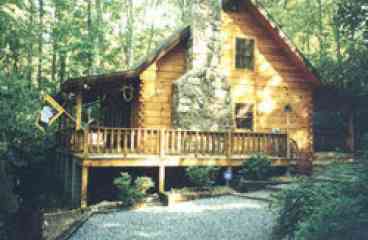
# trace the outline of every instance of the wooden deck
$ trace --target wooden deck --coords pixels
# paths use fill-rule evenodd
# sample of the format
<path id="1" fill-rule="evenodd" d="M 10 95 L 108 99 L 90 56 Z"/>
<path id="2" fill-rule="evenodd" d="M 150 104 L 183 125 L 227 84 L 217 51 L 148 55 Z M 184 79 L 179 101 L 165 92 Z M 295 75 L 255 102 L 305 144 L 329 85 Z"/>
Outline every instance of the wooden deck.
<path id="1" fill-rule="evenodd" d="M 229 167 L 240 166 L 244 160 L 253 154 L 263 154 L 269 156 L 275 165 L 287 166 L 295 154 L 286 133 L 277 133 L 233 132 L 215 132 L 189 131 L 177 129 L 131 129 L 109 128 L 91 128 L 82 130 L 63 130 L 58 132 L 57 142 L 62 156 L 66 154 L 73 157 L 61 157 L 62 161 L 57 161 L 58 169 L 61 169 L 61 178 L 64 182 L 65 192 L 70 192 L 72 202 L 80 202 L 80 206 L 87 207 L 89 169 L 97 167 L 159 167 L 159 192 L 165 191 L 165 168 L 183 166 L 218 166 Z"/>
<path id="2" fill-rule="evenodd" d="M 131 129 L 109 128 L 92 128 L 78 131 L 67 131 L 61 132 L 58 139 L 59 145 L 63 146 L 65 150 L 70 152 L 83 161 L 83 165 L 91 167 L 151 166 L 183 166 L 206 165 L 233 166 L 241 165 L 239 164 L 251 155 L 259 153 L 266 155 L 273 159 L 275 164 L 287 164 L 288 156 L 287 134 L 244 132 L 213 132 L 193 131 L 166 129 Z"/>

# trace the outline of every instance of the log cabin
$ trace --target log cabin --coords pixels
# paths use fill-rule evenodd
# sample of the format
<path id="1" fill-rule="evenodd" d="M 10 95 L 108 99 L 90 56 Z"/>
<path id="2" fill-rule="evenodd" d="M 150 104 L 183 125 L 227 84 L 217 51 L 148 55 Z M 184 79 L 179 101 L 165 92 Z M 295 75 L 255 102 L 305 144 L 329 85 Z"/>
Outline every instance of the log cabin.
<path id="1" fill-rule="evenodd" d="M 130 70 L 69 80 L 62 84 L 61 91 L 66 98 L 69 111 L 73 111 L 77 122 L 71 129 L 71 123 L 64 119 L 58 134 L 58 160 L 56 164 L 57 174 L 63 179 L 65 192 L 74 206 L 86 207 L 88 202 L 89 171 L 93 168 L 149 167 L 158 169 L 158 184 L 160 192 L 165 191 L 165 167 L 209 166 L 233 167 L 239 165 L 252 154 L 261 153 L 269 156 L 275 165 L 287 165 L 294 161 L 302 170 L 310 167 L 313 154 L 313 129 L 312 125 L 313 103 L 313 92 L 321 83 L 308 62 L 262 7 L 250 0 L 227 0 L 219 1 L 195 0 L 193 6 L 193 19 L 190 25 L 177 31 L 134 68 Z"/>

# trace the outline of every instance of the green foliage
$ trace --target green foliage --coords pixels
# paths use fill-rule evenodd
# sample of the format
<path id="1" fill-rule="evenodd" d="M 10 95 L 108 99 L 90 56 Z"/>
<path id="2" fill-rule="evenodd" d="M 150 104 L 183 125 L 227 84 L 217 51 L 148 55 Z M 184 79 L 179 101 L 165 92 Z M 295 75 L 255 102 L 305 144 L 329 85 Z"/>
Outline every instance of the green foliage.
<path id="1" fill-rule="evenodd" d="M 140 199 L 143 197 L 144 197 L 148 190 L 154 187 L 154 183 L 151 178 L 147 177 L 138 177 L 134 182 L 134 186 L 135 186 L 139 196 L 139 200 Z"/>
<path id="2" fill-rule="evenodd" d="M 242 163 L 242 166 L 240 171 L 239 174 L 241 178 L 249 180 L 265 180 L 269 179 L 272 175 L 272 164 L 271 160 L 267 157 L 263 155 L 254 155 Z"/>
<path id="3" fill-rule="evenodd" d="M 122 172 L 119 177 L 115 178 L 113 183 L 118 190 L 118 198 L 122 201 L 124 206 L 130 206 L 142 200 L 145 196 L 148 190 L 154 187 L 154 184 L 151 178 L 147 177 L 139 177 L 133 182 L 131 177 L 128 173 Z"/>
<path id="4" fill-rule="evenodd" d="M 202 188 L 210 187 L 210 186 L 214 185 L 216 177 L 217 177 L 219 169 L 215 167 L 204 167 L 197 166 L 193 167 L 190 167 L 186 169 L 186 174 L 189 178 L 191 182 L 195 187 Z"/>
<path id="5" fill-rule="evenodd" d="M 367 191 L 368 175 L 367 173 L 368 167 L 365 163 L 357 165 L 336 165 L 325 170 L 322 176 L 326 178 L 334 177 L 334 181 L 318 180 L 315 178 L 308 179 L 304 178 L 295 186 L 285 190 L 278 194 L 276 207 L 278 214 L 277 223 L 274 229 L 274 239 L 284 239 L 288 236 L 290 239 L 313 240 L 332 239 L 336 240 L 355 239 L 366 239 L 368 236 L 368 198 Z"/>
<path id="6" fill-rule="evenodd" d="M 367 22 L 368 10 L 366 0 L 320 0 L 316 1 L 302 0 L 282 0 L 278 1 L 270 0 L 259 0 L 282 27 L 294 42 L 308 58 L 315 67 L 320 76 L 322 81 L 331 85 L 350 90 L 354 93 L 366 93 L 368 89 L 366 87 L 368 71 L 364 66 L 368 63 L 366 59 L 368 42 Z"/>

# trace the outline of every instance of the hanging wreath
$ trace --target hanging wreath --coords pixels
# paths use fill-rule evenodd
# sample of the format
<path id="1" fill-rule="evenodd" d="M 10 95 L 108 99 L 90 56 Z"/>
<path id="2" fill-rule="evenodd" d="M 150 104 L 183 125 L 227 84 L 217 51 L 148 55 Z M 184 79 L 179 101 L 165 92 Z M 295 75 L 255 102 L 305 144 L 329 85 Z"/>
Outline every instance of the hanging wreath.
<path id="1" fill-rule="evenodd" d="M 134 87 L 130 85 L 128 86 L 123 86 L 121 90 L 122 94 L 122 96 L 126 102 L 131 102 L 133 100 L 134 96 Z"/>

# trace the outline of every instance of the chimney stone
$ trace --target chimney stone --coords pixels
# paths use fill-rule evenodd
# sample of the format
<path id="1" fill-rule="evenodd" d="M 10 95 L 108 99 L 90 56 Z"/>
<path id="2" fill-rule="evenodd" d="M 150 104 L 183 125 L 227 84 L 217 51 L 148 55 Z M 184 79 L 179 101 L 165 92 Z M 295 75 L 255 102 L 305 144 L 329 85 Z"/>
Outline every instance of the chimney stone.
<path id="1" fill-rule="evenodd" d="M 174 127 L 190 130 L 217 131 L 230 129 L 233 125 L 233 119 L 230 87 L 227 81 L 227 77 L 221 70 L 221 48 L 222 44 L 221 21 L 222 5 L 220 0 L 193 0 L 193 18 L 191 27 L 192 31 L 191 37 L 188 41 L 187 58 L 187 72 L 179 79 L 174 82 L 173 103 L 173 114 L 172 118 Z"/>

